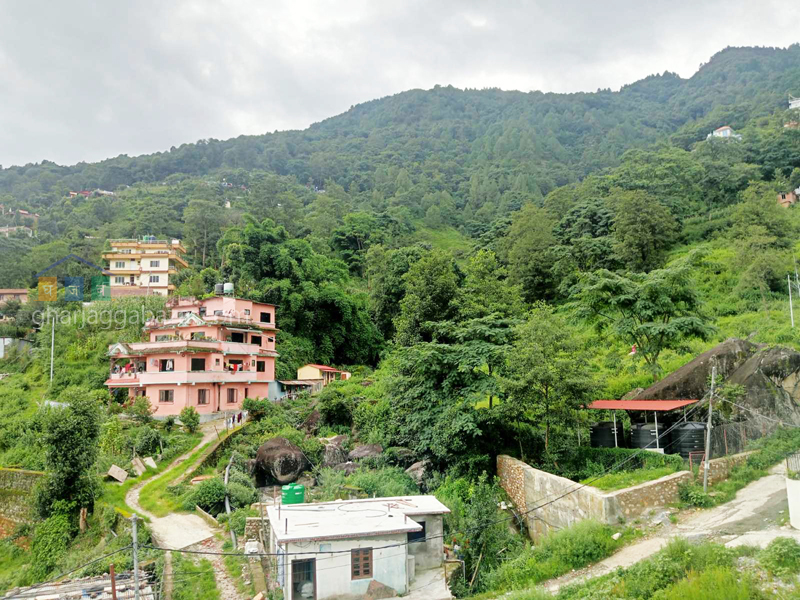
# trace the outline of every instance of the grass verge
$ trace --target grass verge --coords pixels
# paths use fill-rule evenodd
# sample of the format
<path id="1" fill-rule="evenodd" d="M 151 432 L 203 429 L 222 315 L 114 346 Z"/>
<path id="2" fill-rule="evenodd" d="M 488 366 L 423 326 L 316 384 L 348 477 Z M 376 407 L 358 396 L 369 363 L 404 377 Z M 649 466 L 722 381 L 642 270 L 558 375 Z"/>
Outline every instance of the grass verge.
<path id="1" fill-rule="evenodd" d="M 631 471 L 616 472 L 605 475 L 595 481 L 594 478 L 585 479 L 580 482 L 604 491 L 613 491 L 652 481 L 679 471 L 680 470 L 672 466 L 663 467 L 648 469 L 639 469 Z"/>
<path id="2" fill-rule="evenodd" d="M 195 562 L 190 558 L 184 556 L 179 553 L 173 553 L 173 600 L 220 600 L 220 594 L 217 588 L 212 563 L 206 559 L 200 559 Z"/>

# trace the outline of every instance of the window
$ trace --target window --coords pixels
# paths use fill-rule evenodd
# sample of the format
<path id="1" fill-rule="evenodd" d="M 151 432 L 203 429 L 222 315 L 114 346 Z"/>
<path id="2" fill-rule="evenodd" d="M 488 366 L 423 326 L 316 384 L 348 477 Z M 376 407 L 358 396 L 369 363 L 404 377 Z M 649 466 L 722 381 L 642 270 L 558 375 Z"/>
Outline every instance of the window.
<path id="1" fill-rule="evenodd" d="M 240 343 L 244 343 L 245 340 L 244 333 L 238 332 L 232 332 L 231 335 L 231 341 L 234 342 Z"/>
<path id="2" fill-rule="evenodd" d="M 409 532 L 407 535 L 407 543 L 421 542 L 425 543 L 426 539 L 426 524 L 424 520 L 419 522 L 422 526 L 422 530 L 417 532 Z"/>
<path id="3" fill-rule="evenodd" d="M 261 312 L 260 317 L 260 322 L 267 323 L 271 323 L 271 314 L 268 312 Z"/>
<path id="4" fill-rule="evenodd" d="M 159 277 L 161 276 L 155 275 L 150 275 L 149 278 L 150 283 L 158 283 L 159 281 Z"/>
<path id="5" fill-rule="evenodd" d="M 255 344 L 260 346 L 262 342 L 262 340 L 261 336 L 251 335 L 250 342 L 251 344 Z"/>
<path id="6" fill-rule="evenodd" d="M 250 309 L 244 309 L 244 314 L 247 316 L 251 315 L 250 314 Z"/>
<path id="7" fill-rule="evenodd" d="M 372 548 L 365 548 L 351 550 L 351 580 L 372 578 Z"/>
<path id="8" fill-rule="evenodd" d="M 174 402 L 174 390 L 159 390 L 159 402 L 166 403 L 170 403 Z"/>
<path id="9" fill-rule="evenodd" d="M 115 276 L 114 281 L 117 284 L 124 284 L 125 278 L 122 276 Z"/>
<path id="10" fill-rule="evenodd" d="M 227 402 L 230 403 L 236 403 L 237 399 L 237 390 L 235 389 L 228 389 L 227 392 Z"/>
<path id="11" fill-rule="evenodd" d="M 120 269 L 126 268 L 125 267 L 125 261 L 116 261 L 115 264 L 115 268 Z"/>
<path id="12" fill-rule="evenodd" d="M 265 361 L 257 361 L 256 366 L 256 371 L 259 372 L 265 372 Z"/>
<path id="13" fill-rule="evenodd" d="M 205 371 L 206 362 L 204 358 L 191 358 L 191 371 Z"/>
<path id="14" fill-rule="evenodd" d="M 221 310 L 214 310 L 214 316 L 221 316 L 223 315 L 223 311 Z"/>
<path id="15" fill-rule="evenodd" d="M 150 260 L 150 267 L 153 268 L 153 267 L 158 268 L 160 267 L 160 260 Z"/>
<path id="16" fill-rule="evenodd" d="M 160 359 L 159 366 L 159 370 L 162 372 L 170 372 L 174 371 L 174 361 L 171 359 Z"/>
<path id="17" fill-rule="evenodd" d="M 215 360 L 215 365 L 218 366 L 220 365 L 220 360 L 221 359 L 217 358 Z"/>
<path id="18" fill-rule="evenodd" d="M 208 404 L 208 390 L 206 389 L 199 389 L 198 392 L 198 396 L 197 401 L 198 405 L 203 405 Z"/>
<path id="19" fill-rule="evenodd" d="M 206 311 L 207 311 L 206 307 L 200 307 L 199 310 L 199 315 L 202 317 L 206 315 Z"/>

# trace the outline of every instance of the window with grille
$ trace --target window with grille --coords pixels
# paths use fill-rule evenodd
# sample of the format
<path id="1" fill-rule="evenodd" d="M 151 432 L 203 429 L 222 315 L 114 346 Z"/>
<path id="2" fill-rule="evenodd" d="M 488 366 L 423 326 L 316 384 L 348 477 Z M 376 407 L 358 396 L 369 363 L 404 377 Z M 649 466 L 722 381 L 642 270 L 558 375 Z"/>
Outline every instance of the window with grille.
<path id="1" fill-rule="evenodd" d="M 115 283 L 119 284 L 123 284 L 125 280 L 126 279 L 122 276 L 115 276 Z"/>
<path id="2" fill-rule="evenodd" d="M 351 579 L 364 579 L 372 577 L 372 567 L 373 557 L 372 548 L 363 548 L 351 550 Z"/>
<path id="3" fill-rule="evenodd" d="M 197 401 L 198 405 L 203 405 L 208 404 L 208 390 L 204 389 L 199 389 L 198 392 L 198 397 Z"/>
<path id="4" fill-rule="evenodd" d="M 115 268 L 120 269 L 126 268 L 125 267 L 125 262 L 123 261 L 116 261 L 115 264 Z"/>
<path id="5" fill-rule="evenodd" d="M 165 403 L 170 403 L 174 402 L 174 390 L 160 390 L 159 395 L 159 401 Z"/>
<path id="6" fill-rule="evenodd" d="M 227 402 L 230 403 L 235 403 L 237 400 L 237 390 L 235 389 L 228 389 L 227 392 Z"/>
<path id="7" fill-rule="evenodd" d="M 158 283 L 159 281 L 160 276 L 156 275 L 150 275 L 149 277 L 149 281 L 152 283 Z"/>
<path id="8" fill-rule="evenodd" d="M 160 260 L 151 260 L 150 263 L 150 267 L 160 268 Z"/>
<path id="9" fill-rule="evenodd" d="M 256 366 L 256 371 L 259 372 L 265 372 L 265 361 L 257 361 Z"/>

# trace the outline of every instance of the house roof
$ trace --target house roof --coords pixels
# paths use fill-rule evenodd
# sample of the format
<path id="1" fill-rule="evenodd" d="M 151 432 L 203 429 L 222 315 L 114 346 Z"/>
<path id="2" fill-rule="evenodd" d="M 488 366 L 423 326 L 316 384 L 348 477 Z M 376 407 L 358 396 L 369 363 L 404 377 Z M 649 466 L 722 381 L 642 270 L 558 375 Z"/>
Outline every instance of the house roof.
<path id="1" fill-rule="evenodd" d="M 279 380 L 280 383 L 286 385 L 310 386 L 317 385 L 321 380 Z"/>
<path id="2" fill-rule="evenodd" d="M 267 508 L 268 517 L 278 542 L 282 543 L 287 542 L 334 539 L 350 539 L 422 531 L 422 526 L 410 518 L 416 516 L 450 513 L 449 509 L 433 496 L 422 496 L 392 497 L 305 504 L 282 505 L 279 510 L 277 506 Z"/>
<path id="3" fill-rule="evenodd" d="M 586 408 L 596 410 L 624 410 L 647 411 L 669 411 L 684 407 L 698 402 L 698 400 L 690 399 L 692 400 L 597 400 Z"/>
<path id="4" fill-rule="evenodd" d="M 313 367 L 318 369 L 322 371 L 333 372 L 342 372 L 342 371 L 329 366 L 316 364 L 307 364 L 306 367 Z"/>
<path id="5" fill-rule="evenodd" d="M 714 131 L 732 130 L 732 127 L 728 126 L 723 126 L 718 128 Z"/>
<path id="6" fill-rule="evenodd" d="M 0 294 L 27 294 L 29 290 L 26 288 L 18 288 L 20 289 L 12 288 L 0 288 Z"/>
<path id="7" fill-rule="evenodd" d="M 106 575 L 77 579 L 11 590 L 9 594 L 12 598 L 34 600 L 73 599 L 80 599 L 84 589 L 89 597 L 98 600 L 112 600 L 110 575 Z M 117 573 L 116 578 L 116 600 L 133 600 L 135 596 L 134 582 L 132 573 Z M 141 600 L 151 600 L 157 597 L 145 574 L 141 572 L 139 585 Z"/>

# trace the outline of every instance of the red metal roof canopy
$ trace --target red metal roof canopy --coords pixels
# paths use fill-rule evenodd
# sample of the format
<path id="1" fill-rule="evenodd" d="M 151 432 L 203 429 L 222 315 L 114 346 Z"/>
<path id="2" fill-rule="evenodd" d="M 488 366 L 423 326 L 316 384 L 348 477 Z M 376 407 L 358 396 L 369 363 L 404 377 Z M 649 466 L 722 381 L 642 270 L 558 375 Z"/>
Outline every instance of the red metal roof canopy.
<path id="1" fill-rule="evenodd" d="M 587 409 L 604 410 L 618 410 L 653 411 L 669 411 L 687 406 L 698 402 L 698 400 L 690 399 L 685 400 L 598 400 L 589 405 Z"/>

